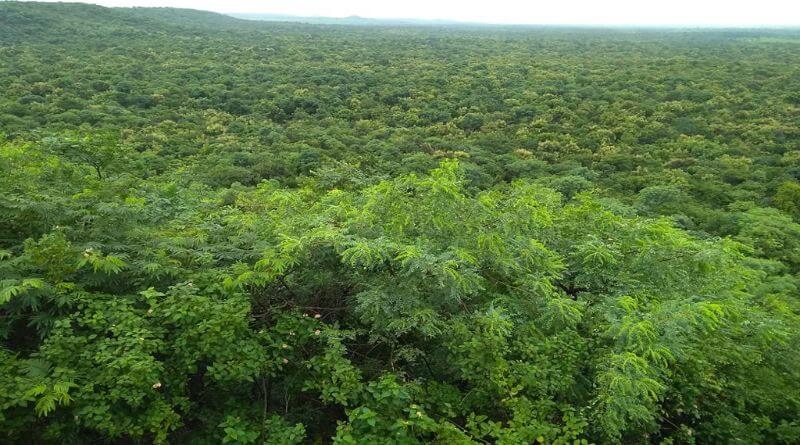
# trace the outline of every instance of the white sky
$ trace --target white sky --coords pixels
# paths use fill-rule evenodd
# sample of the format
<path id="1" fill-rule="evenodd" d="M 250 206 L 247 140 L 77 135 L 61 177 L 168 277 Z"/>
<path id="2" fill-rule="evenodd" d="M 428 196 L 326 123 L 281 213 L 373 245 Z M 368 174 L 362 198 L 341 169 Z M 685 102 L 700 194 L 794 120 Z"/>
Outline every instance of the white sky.
<path id="1" fill-rule="evenodd" d="M 800 0 L 538 0 L 399 0 L 188 0 L 91 0 L 87 2 L 109 6 L 166 6 L 199 9 L 221 12 L 256 13 L 269 13 L 308 16 L 342 17 L 352 15 L 374 18 L 406 18 L 439 19 L 494 23 L 565 24 L 716 25 L 748 26 L 759 25 L 800 25 Z"/>

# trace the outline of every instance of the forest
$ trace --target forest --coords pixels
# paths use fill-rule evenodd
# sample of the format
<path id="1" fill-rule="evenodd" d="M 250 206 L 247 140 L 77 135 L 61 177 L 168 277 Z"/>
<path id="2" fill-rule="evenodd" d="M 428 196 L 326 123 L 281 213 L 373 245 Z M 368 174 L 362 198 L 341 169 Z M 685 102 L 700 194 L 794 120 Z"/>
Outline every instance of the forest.
<path id="1" fill-rule="evenodd" d="M 165 8 L 107 8 L 83 4 L 2 1 L 0 5 L 0 444 L 500 444 L 800 444 L 800 29 L 663 29 L 520 26 L 331 25 L 245 20 L 208 12 Z"/>

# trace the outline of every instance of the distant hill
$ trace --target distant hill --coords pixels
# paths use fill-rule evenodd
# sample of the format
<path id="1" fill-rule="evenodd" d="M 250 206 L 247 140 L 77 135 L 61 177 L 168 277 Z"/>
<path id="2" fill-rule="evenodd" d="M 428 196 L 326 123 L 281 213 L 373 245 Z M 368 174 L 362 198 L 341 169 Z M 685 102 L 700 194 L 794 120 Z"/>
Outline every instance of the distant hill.
<path id="1" fill-rule="evenodd" d="M 467 24 L 464 22 L 441 20 L 409 19 L 398 18 L 396 19 L 388 19 L 368 18 L 357 16 L 351 16 L 340 18 L 333 17 L 299 16 L 278 14 L 256 13 L 229 13 L 230 16 L 242 19 L 266 21 L 306 23 L 311 24 L 342 25 L 377 26 L 435 26 Z"/>
<path id="2" fill-rule="evenodd" d="M 224 29 L 248 29 L 254 26 L 254 22 L 239 19 L 222 14 L 197 10 L 169 8 L 111 8 L 81 3 L 55 3 L 0 1 L 0 42 L 9 42 L 40 39 L 49 42 L 80 35 L 100 36 L 110 34 L 118 35 L 159 34 L 178 30 L 199 32 Z"/>

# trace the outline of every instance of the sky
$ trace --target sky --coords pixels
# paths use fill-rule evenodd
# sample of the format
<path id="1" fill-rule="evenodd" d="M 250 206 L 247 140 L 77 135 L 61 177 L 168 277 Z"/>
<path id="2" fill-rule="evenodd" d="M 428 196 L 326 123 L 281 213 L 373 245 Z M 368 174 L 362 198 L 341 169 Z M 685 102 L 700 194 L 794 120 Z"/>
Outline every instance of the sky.
<path id="1" fill-rule="evenodd" d="M 166 6 L 199 9 L 226 13 L 265 13 L 307 16 L 342 17 L 354 15 L 372 18 L 400 18 L 437 19 L 473 22 L 511 24 L 562 24 L 607 25 L 778 26 L 800 26 L 800 0 L 538 0 L 404 0 L 398 1 L 368 0 L 92 0 L 87 2 L 108 6 Z"/>

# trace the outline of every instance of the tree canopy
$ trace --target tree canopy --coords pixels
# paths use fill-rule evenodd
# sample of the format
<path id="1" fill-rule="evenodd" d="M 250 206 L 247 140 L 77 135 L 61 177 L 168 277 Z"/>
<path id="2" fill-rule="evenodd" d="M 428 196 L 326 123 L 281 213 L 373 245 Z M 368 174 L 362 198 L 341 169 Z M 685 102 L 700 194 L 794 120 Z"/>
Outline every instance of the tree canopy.
<path id="1" fill-rule="evenodd" d="M 247 21 L 205 12 L 162 8 L 105 8 L 87 5 L 1 2 L 0 12 L 0 436 L 3 443 L 470 444 L 791 444 L 800 442 L 800 33 L 796 30 L 647 30 L 515 27 L 338 26 Z"/>

